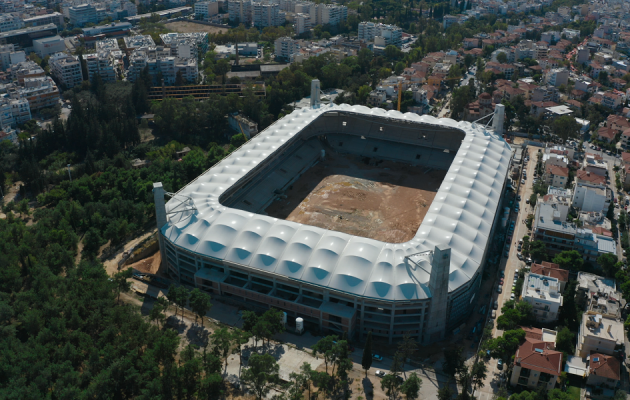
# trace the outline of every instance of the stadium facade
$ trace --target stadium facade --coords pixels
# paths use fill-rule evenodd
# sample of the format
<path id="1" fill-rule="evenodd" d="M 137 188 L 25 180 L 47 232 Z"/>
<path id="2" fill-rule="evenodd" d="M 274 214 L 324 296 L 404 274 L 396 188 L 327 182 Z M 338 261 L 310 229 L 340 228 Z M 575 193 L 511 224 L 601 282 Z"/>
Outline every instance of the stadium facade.
<path id="1" fill-rule="evenodd" d="M 183 284 L 200 288 L 227 302 L 262 309 L 273 307 L 287 312 L 290 324 L 297 317 L 303 318 L 306 328 L 328 333 L 362 337 L 370 330 L 376 338 L 392 342 L 409 333 L 425 345 L 443 339 L 446 334 L 460 326 L 471 312 L 498 219 L 511 155 L 511 148 L 500 136 L 480 125 L 361 106 L 316 104 L 293 112 L 273 124 L 176 193 L 165 205 L 161 182 L 153 185 L 162 256 L 167 273 Z M 270 217 L 262 211 L 325 153 L 331 150 L 373 158 L 392 160 L 435 169 L 445 169 L 447 173 L 413 239 L 405 243 L 393 244 Z"/>

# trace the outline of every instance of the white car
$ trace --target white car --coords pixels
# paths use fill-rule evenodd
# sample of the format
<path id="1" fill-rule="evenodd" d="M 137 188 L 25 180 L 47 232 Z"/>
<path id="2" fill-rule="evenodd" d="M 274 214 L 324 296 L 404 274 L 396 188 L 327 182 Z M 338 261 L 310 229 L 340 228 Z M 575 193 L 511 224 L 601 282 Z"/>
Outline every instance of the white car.
<path id="1" fill-rule="evenodd" d="M 513 292 L 510 297 L 510 300 L 515 300 L 515 295 Z"/>
<path id="2" fill-rule="evenodd" d="M 385 372 L 378 370 L 375 373 L 375 375 L 381 378 L 382 378 L 386 375 Z"/>

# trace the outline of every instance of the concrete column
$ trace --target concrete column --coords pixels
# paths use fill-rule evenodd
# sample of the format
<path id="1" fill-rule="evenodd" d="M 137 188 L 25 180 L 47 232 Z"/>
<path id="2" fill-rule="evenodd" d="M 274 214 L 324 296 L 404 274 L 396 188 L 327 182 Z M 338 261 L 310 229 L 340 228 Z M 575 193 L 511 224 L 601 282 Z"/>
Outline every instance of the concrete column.
<path id="1" fill-rule="evenodd" d="M 447 320 L 448 298 L 448 288 L 450 264 L 451 250 L 446 244 L 436 245 L 434 250 L 432 262 L 432 267 L 429 284 L 429 288 L 431 293 L 431 302 L 429 310 L 427 329 L 424 335 L 424 344 L 426 345 L 444 339 Z"/>
<path id="2" fill-rule="evenodd" d="M 314 79 L 311 83 L 311 89 L 310 104 L 311 108 L 319 108 L 320 104 L 320 82 L 318 79 Z"/>
<path id="3" fill-rule="evenodd" d="M 156 215 L 156 219 L 158 231 L 167 223 L 164 196 L 165 192 L 161 182 L 154 182 L 153 187 L 154 200 Z"/>
<path id="4" fill-rule="evenodd" d="M 505 106 L 501 104 L 496 104 L 495 109 L 493 121 L 493 128 L 496 134 L 501 135 L 503 134 L 503 130 L 505 114 Z"/>

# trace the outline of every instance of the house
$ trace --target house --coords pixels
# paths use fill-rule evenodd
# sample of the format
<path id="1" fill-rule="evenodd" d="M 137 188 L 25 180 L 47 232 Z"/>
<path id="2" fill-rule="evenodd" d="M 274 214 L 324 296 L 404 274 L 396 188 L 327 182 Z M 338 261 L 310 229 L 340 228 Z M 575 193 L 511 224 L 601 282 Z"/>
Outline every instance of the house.
<path id="1" fill-rule="evenodd" d="M 593 155 L 586 153 L 583 163 L 583 168 L 585 171 L 593 173 L 600 176 L 606 176 L 608 172 L 608 163 L 600 158 L 602 157 L 596 157 Z"/>
<path id="2" fill-rule="evenodd" d="M 613 389 L 618 387 L 621 377 L 621 366 L 619 361 L 615 356 L 604 354 L 597 352 L 592 352 L 587 359 L 587 363 L 588 373 L 586 383 L 587 385 L 598 386 L 604 386 Z"/>
<path id="3" fill-rule="evenodd" d="M 606 213 L 612 199 L 612 191 L 607 186 L 576 182 L 575 184 L 572 201 L 572 206 L 581 211 L 587 212 Z"/>
<path id="4" fill-rule="evenodd" d="M 550 165 L 554 165 L 566 168 L 568 164 L 568 158 L 565 156 L 560 154 L 552 153 L 545 153 L 543 156 L 542 160 L 545 167 Z"/>
<path id="5" fill-rule="evenodd" d="M 617 115 L 612 114 L 608 116 L 606 123 L 607 126 L 618 132 L 621 132 L 626 129 L 630 129 L 630 123 L 625 117 L 618 115 Z"/>
<path id="6" fill-rule="evenodd" d="M 589 310 L 582 315 L 582 321 L 578 333 L 576 355 L 584 358 L 588 356 L 593 352 L 613 355 L 616 348 L 624 343 L 624 330 L 623 323 L 617 319 L 608 317 Z"/>
<path id="7" fill-rule="evenodd" d="M 563 297 L 560 293 L 560 283 L 558 279 L 550 276 L 539 275 L 534 273 L 526 273 L 521 295 L 522 300 L 532 305 L 534 317 L 541 323 L 550 323 L 556 321 L 558 317 L 559 309 L 562 305 L 563 301 Z"/>
<path id="8" fill-rule="evenodd" d="M 613 129 L 609 127 L 603 127 L 598 130 L 597 135 L 598 139 L 607 143 L 613 143 L 617 132 Z"/>
<path id="9" fill-rule="evenodd" d="M 576 173 L 576 177 L 575 179 L 576 183 L 584 183 L 594 185 L 599 185 L 603 186 L 606 184 L 606 180 L 605 176 L 603 176 L 583 170 L 577 170 Z"/>
<path id="10" fill-rule="evenodd" d="M 568 181 L 569 173 L 569 169 L 566 167 L 562 167 L 554 164 L 545 166 L 545 175 L 544 177 L 547 184 L 554 187 L 564 188 Z"/>
<path id="11" fill-rule="evenodd" d="M 526 335 L 525 340 L 520 346 L 516 352 L 514 359 L 514 364 L 510 384 L 514 386 L 520 385 L 532 389 L 543 388 L 548 391 L 554 388 L 561 372 L 562 361 L 563 353 L 555 350 L 555 344 L 556 332 L 547 330 L 541 333 L 542 339 L 536 339 Z"/>
<path id="12" fill-rule="evenodd" d="M 567 270 L 561 269 L 559 265 L 551 262 L 544 261 L 540 264 L 533 263 L 531 267 L 530 273 L 539 275 L 543 276 L 552 277 L 558 280 L 559 286 L 559 290 L 561 293 L 564 292 L 565 287 L 569 280 L 569 271 Z"/>
<path id="13" fill-rule="evenodd" d="M 614 93 L 610 91 L 606 91 L 603 96 L 602 105 L 609 108 L 613 109 L 613 110 L 618 108 L 622 105 L 623 98 L 621 95 Z"/>

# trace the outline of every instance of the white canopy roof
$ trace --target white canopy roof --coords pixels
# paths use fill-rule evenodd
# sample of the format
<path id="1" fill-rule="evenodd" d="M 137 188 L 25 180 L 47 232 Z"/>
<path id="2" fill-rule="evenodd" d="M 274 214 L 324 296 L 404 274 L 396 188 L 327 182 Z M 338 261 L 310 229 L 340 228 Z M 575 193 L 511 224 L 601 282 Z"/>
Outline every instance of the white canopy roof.
<path id="1" fill-rule="evenodd" d="M 190 197 L 198 210 L 172 214 L 162 230 L 164 237 L 175 245 L 195 253 L 359 296 L 387 300 L 404 300 L 425 299 L 431 296 L 427 285 L 431 267 L 428 260 L 417 265 L 409 261 L 406 256 L 433 249 L 438 244 L 448 244 L 452 250 L 449 291 L 456 290 L 473 278 L 481 263 L 497 209 L 511 154 L 509 146 L 502 138 L 478 125 L 433 117 L 344 104 L 316 109 L 303 108 L 295 111 L 272 125 L 182 189 L 178 194 Z M 219 203 L 219 196 L 313 120 L 330 110 L 410 121 L 462 130 L 466 135 L 431 205 L 414 238 L 405 243 L 392 244 L 225 207 Z M 178 195 L 167 203 L 167 212 L 182 202 Z"/>

